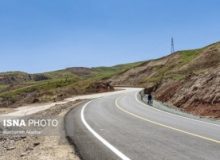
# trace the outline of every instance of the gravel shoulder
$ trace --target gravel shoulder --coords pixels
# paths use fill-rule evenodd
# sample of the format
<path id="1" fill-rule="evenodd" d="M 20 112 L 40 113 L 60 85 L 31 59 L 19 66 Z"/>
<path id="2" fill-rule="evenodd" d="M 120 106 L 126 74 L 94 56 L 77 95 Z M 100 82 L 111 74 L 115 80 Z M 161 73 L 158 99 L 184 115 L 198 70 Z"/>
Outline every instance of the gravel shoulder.
<path id="1" fill-rule="evenodd" d="M 76 153 L 73 146 L 70 144 L 66 138 L 64 129 L 61 128 L 61 130 L 57 130 L 56 136 L 28 136 L 24 135 L 16 136 L 6 136 L 0 137 L 0 160 L 58 160 L 62 159 L 63 160 L 79 160 L 79 158 Z M 31 118 L 41 118 L 47 117 L 58 116 L 63 118 L 64 116 L 67 112 L 81 103 L 81 101 L 76 101 L 72 102 L 69 102 L 65 104 L 56 105 L 53 107 L 44 111 L 36 113 L 37 114 L 30 115 Z"/>

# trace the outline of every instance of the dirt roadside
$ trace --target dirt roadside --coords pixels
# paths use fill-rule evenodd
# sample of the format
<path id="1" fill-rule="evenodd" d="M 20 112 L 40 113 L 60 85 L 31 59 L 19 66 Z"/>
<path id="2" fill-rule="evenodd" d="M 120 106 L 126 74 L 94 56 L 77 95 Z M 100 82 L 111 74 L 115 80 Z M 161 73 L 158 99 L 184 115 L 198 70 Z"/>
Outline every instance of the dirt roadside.
<path id="1" fill-rule="evenodd" d="M 80 159 L 77 155 L 76 151 L 75 151 L 73 146 L 69 143 L 65 136 L 64 124 L 60 126 L 62 127 L 58 129 L 54 135 L 57 136 L 24 136 L 26 135 L 20 136 L 12 136 L 0 135 L 0 160 L 78 160 Z M 2 115 L 0 113 L 0 118 L 7 117 L 22 117 L 26 116 L 31 118 L 42 119 L 46 117 L 61 117 L 63 124 L 64 122 L 64 117 L 67 112 L 73 108 L 78 106 L 79 104 L 84 102 L 84 100 L 92 99 L 111 95 L 124 93 L 137 90 L 137 88 L 122 88 L 118 87 L 117 91 L 85 95 L 76 96 L 71 98 L 68 98 L 63 101 L 52 103 L 45 104 L 31 105 L 21 107 L 10 110 L 4 110 Z"/>
<path id="2" fill-rule="evenodd" d="M 59 159 L 66 160 L 79 160 L 79 158 L 76 153 L 73 147 L 69 143 L 65 137 L 65 131 L 61 129 L 62 131 L 63 132 L 57 131 L 56 136 L 28 136 L 24 135 L 18 136 L 4 136 L 0 137 L 0 160 L 61 160 Z M 37 114 L 30 115 L 31 118 L 40 118 L 58 116 L 64 118 L 64 116 L 67 112 L 81 103 L 82 103 L 82 100 L 79 101 L 69 102 L 65 104 L 56 105 L 53 107 L 44 111 L 36 113 Z"/>

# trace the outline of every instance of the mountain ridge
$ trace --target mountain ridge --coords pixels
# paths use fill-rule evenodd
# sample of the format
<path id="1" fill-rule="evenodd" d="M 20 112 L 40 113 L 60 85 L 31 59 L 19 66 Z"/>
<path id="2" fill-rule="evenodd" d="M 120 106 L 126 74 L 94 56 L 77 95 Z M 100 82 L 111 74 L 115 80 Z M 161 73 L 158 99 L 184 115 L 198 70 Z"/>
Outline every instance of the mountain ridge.
<path id="1" fill-rule="evenodd" d="M 108 84 L 111 82 L 112 85 L 119 85 L 139 87 L 144 87 L 148 92 L 152 92 L 155 98 L 161 101 L 177 107 L 183 110 L 197 115 L 210 116 L 216 118 L 220 118 L 220 42 L 217 42 L 202 48 L 178 51 L 169 55 L 156 59 L 150 60 L 127 64 L 118 65 L 110 67 L 96 67 L 92 68 L 80 67 L 72 67 L 61 70 L 36 74 L 30 74 L 22 72 L 18 72 L 0 73 L 0 102 L 10 99 L 16 105 L 19 98 L 23 97 L 23 99 L 34 96 L 37 97 L 46 97 L 52 95 L 42 100 L 38 98 L 40 102 L 45 101 L 52 100 L 51 96 L 59 100 L 58 96 L 67 97 L 76 94 L 81 94 L 95 92 L 94 88 L 98 82 L 104 82 Z M 2 77 L 7 77 L 5 82 Z M 30 103 L 34 100 L 30 101 L 26 103 Z"/>

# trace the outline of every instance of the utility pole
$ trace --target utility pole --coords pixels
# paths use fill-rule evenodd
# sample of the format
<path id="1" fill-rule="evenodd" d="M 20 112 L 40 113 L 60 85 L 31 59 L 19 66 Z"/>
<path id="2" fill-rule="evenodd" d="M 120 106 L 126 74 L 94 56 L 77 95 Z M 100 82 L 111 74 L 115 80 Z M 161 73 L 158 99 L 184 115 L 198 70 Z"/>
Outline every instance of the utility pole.
<path id="1" fill-rule="evenodd" d="M 174 45 L 174 40 L 172 36 L 171 41 L 171 54 L 175 52 Z"/>

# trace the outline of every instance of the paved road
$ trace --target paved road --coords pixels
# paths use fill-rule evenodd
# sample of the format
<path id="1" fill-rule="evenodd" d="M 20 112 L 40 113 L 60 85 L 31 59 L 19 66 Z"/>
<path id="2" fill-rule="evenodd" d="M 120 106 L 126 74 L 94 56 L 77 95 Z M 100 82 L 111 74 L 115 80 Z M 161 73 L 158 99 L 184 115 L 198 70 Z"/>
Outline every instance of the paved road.
<path id="1" fill-rule="evenodd" d="M 116 159 L 133 160 L 220 160 L 220 125 L 218 125 L 202 121 L 195 120 L 164 112 L 153 108 L 144 104 L 140 101 L 137 92 L 141 89 L 133 89 L 128 92 L 109 96 L 97 99 L 87 102 L 72 110 L 66 117 L 66 133 L 71 138 L 83 160 L 112 160 Z"/>

